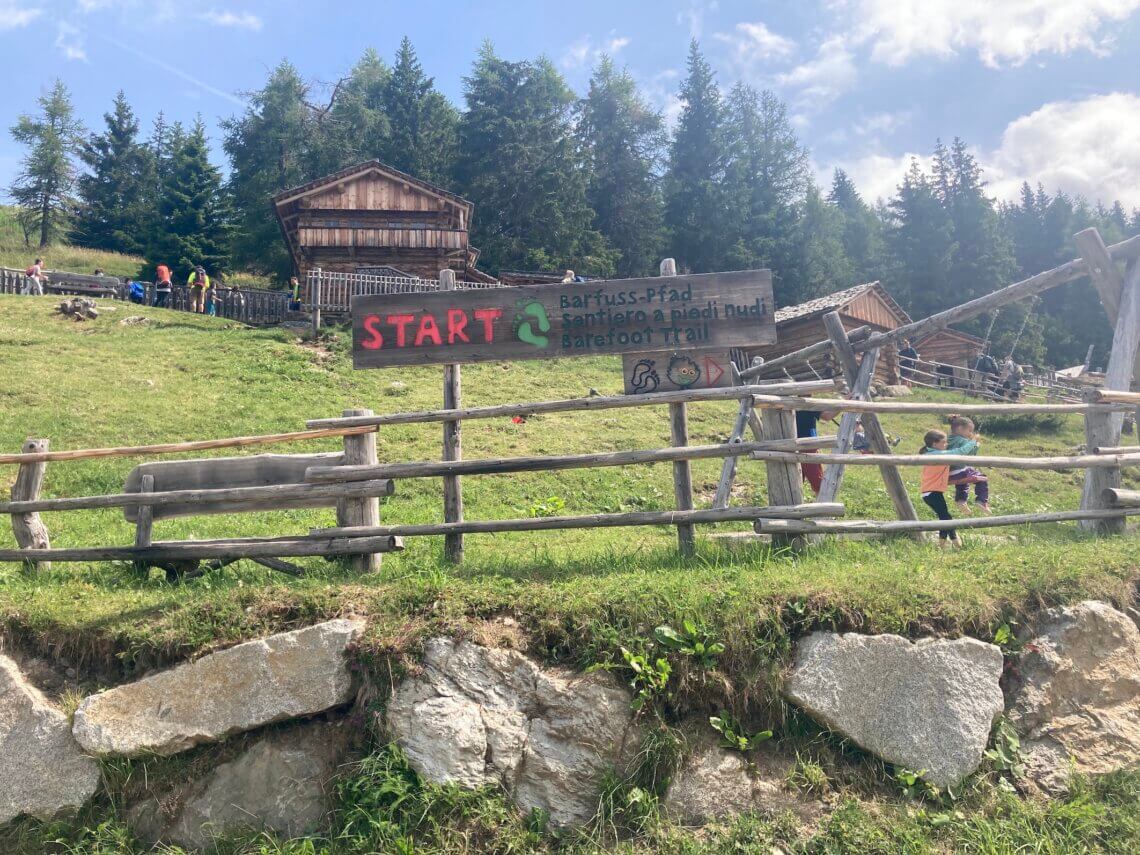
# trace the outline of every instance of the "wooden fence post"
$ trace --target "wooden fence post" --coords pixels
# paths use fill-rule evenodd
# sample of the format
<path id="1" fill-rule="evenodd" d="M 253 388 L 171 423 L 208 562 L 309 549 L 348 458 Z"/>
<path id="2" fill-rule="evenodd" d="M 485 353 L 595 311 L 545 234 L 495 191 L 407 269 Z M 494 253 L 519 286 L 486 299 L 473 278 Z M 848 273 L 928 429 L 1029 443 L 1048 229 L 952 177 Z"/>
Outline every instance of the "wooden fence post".
<path id="1" fill-rule="evenodd" d="M 312 334 L 315 339 L 319 336 L 321 321 L 321 290 L 322 269 L 318 267 L 309 272 L 309 276 L 311 281 L 310 294 L 310 298 L 312 313 Z"/>
<path id="2" fill-rule="evenodd" d="M 1112 345 L 1103 390 L 1129 391 L 1140 346 L 1140 263 L 1133 261 L 1125 277 L 1119 300 Z M 1081 510 L 1098 510 L 1110 507 L 1105 500 L 1106 491 L 1121 486 L 1121 470 L 1117 467 L 1107 468 L 1090 468 L 1086 473 L 1081 505 Z M 1086 444 L 1088 448 L 1119 446 L 1123 420 L 1122 413 L 1087 413 L 1086 418 Z M 1104 533 L 1118 533 L 1124 531 L 1125 517 L 1113 517 L 1107 519 L 1087 521 L 1081 524 L 1086 528 Z M 1095 396 L 1095 390 L 1086 397 L 1086 402 Z"/>
<path id="3" fill-rule="evenodd" d="M 337 515 L 338 527 L 378 526 L 380 521 L 378 497 L 340 499 L 337 504 Z M 344 436 L 344 465 L 378 465 L 377 446 L 377 432 Z M 364 573 L 379 571 L 381 564 L 381 553 L 353 555 L 351 561 L 354 570 Z M 371 409 L 349 409 L 342 412 L 345 417 L 375 415 Z"/>
<path id="4" fill-rule="evenodd" d="M 822 318 L 843 370 L 848 386 L 853 389 L 857 381 L 859 368 L 855 353 L 837 312 L 829 312 Z M 898 468 L 894 466 L 881 466 L 880 470 L 887 491 L 895 508 L 898 518 L 902 520 L 917 520 L 917 514 Z M 872 451 L 877 454 L 892 454 L 891 448 L 882 427 L 877 414 L 868 412 L 861 416 L 865 432 Z"/>
<path id="5" fill-rule="evenodd" d="M 673 468 L 674 491 L 676 508 L 685 511 L 693 509 L 692 477 L 690 461 L 674 461 Z M 669 404 L 671 444 L 675 446 L 686 446 L 688 442 L 687 407 L 685 403 Z M 692 524 L 684 523 L 677 526 L 678 541 L 681 554 L 686 557 L 695 554 L 695 532 Z M 660 275 L 664 277 L 676 276 L 677 272 L 675 260 L 667 257 L 660 263 Z"/>
<path id="6" fill-rule="evenodd" d="M 445 522 L 461 522 L 463 518 L 463 503 L 460 476 L 444 476 L 443 481 Z M 457 364 L 446 364 L 444 368 L 443 405 L 445 409 L 458 409 L 461 405 L 461 367 Z M 456 461 L 462 459 L 461 434 L 461 423 L 457 421 L 443 421 L 443 461 Z M 463 534 L 445 534 L 444 549 L 445 560 L 461 564 L 464 555 Z M 448 291 L 457 289 L 455 272 L 447 268 L 439 272 L 440 290 Z"/>
<path id="7" fill-rule="evenodd" d="M 153 505 L 139 505 L 137 512 L 136 523 L 135 546 L 141 548 L 149 547 L 152 543 L 152 533 L 154 510 Z M 154 491 L 154 476 L 150 474 L 145 474 L 140 477 L 139 493 L 150 493 Z M 135 562 L 136 569 L 141 572 L 145 572 L 148 568 L 147 562 Z"/>
<path id="8" fill-rule="evenodd" d="M 38 513 L 11 514 L 12 528 L 17 545 L 22 549 L 50 549 L 50 539 L 48 530 Z M 46 468 L 46 462 L 20 464 L 16 479 L 11 491 L 11 501 L 33 501 L 39 499 Z M 21 448 L 24 454 L 34 454 L 48 451 L 49 439 L 28 439 Z M 32 570 L 48 570 L 51 565 L 47 562 L 27 562 L 27 567 Z"/>
<path id="9" fill-rule="evenodd" d="M 801 471 L 798 463 L 775 460 L 767 460 L 766 465 L 769 506 L 789 504 L 801 504 L 803 500 L 803 492 Z M 794 413 L 788 410 L 778 410 L 772 409 L 765 413 L 762 423 L 763 440 L 796 439 L 796 429 Z M 802 546 L 805 540 L 781 535 L 773 535 L 773 545 L 783 545 Z"/>

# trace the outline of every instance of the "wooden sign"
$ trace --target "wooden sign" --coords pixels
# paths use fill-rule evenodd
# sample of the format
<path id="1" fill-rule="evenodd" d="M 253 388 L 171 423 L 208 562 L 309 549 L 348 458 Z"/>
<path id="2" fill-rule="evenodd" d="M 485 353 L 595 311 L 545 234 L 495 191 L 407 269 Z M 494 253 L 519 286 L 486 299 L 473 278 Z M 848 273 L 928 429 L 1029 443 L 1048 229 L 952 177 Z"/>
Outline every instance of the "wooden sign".
<path id="1" fill-rule="evenodd" d="M 354 368 L 605 355 L 676 349 L 712 349 L 721 350 L 776 342 L 771 271 L 757 270 L 638 279 L 402 294 L 354 296 L 351 301 Z"/>
<path id="2" fill-rule="evenodd" d="M 688 389 L 708 389 L 732 386 L 732 373 L 729 355 L 726 351 L 679 350 L 648 353 L 627 354 L 623 356 L 624 394 L 646 394 L 654 392 L 677 391 Z"/>

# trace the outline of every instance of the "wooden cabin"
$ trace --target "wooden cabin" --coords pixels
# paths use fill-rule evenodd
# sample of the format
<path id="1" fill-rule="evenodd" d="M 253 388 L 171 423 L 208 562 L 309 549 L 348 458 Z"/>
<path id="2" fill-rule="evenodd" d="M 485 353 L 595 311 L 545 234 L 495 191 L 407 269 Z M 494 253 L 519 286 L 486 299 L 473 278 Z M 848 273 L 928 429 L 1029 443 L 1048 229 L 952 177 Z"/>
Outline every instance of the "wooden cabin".
<path id="1" fill-rule="evenodd" d="M 879 282 L 870 282 L 796 305 L 777 309 L 775 314 L 777 326 L 777 344 L 745 350 L 748 359 L 756 356 L 769 360 L 828 339 L 822 316 L 833 311 L 838 312 L 845 328 L 849 332 L 866 325 L 876 332 L 889 331 L 911 322 L 910 317 Z M 769 375 L 761 375 L 763 379 L 786 378 L 789 374 L 797 380 L 836 376 L 839 372 L 829 355 L 814 360 L 808 365 L 789 366 L 787 375 L 781 370 Z M 899 382 L 897 346 L 889 345 L 881 350 L 876 370 L 876 382 L 891 384 Z"/>
<path id="2" fill-rule="evenodd" d="M 373 159 L 278 194 L 273 199 L 275 211 L 298 273 L 303 278 L 314 268 L 343 274 L 388 267 L 415 277 L 436 278 L 440 269 L 453 269 L 460 280 L 494 282 L 493 278 L 475 269 L 479 251 L 469 245 L 468 236 L 474 204 L 459 196 Z"/>
<path id="3" fill-rule="evenodd" d="M 943 328 L 911 342 L 920 355 L 919 369 L 938 376 L 937 380 L 927 377 L 920 378 L 926 382 L 965 388 L 970 385 L 970 374 L 985 344 L 982 338 L 951 328 Z"/>

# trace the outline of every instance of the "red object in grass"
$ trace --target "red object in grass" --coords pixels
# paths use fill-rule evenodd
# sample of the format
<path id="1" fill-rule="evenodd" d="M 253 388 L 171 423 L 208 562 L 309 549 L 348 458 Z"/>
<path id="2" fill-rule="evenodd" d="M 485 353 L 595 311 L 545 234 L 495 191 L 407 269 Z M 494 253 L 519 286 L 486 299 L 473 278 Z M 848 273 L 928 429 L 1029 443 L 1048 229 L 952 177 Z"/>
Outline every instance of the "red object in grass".
<path id="1" fill-rule="evenodd" d="M 516 415 L 511 418 L 511 421 L 515 424 L 525 424 L 525 418 L 521 416 Z"/>

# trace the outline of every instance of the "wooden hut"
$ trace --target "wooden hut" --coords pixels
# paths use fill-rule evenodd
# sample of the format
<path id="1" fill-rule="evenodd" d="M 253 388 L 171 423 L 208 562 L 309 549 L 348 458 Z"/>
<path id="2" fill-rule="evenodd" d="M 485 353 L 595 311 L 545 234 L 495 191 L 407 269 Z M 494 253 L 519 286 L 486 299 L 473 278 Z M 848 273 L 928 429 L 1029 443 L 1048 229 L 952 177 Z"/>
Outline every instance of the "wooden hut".
<path id="1" fill-rule="evenodd" d="M 749 349 L 745 352 L 748 358 L 760 356 L 768 361 L 828 338 L 822 316 L 833 311 L 838 312 L 844 326 L 849 332 L 861 326 L 869 326 L 874 332 L 888 331 L 911 322 L 910 317 L 878 281 L 859 285 L 796 305 L 777 309 L 775 314 L 777 326 L 777 344 Z M 834 376 L 837 370 L 829 357 L 820 357 L 807 364 L 789 366 L 787 375 L 782 370 L 772 376 L 806 379 Z M 881 351 L 876 370 L 876 382 L 899 383 L 897 347 L 890 345 Z"/>
<path id="2" fill-rule="evenodd" d="M 918 368 L 938 377 L 919 377 L 922 381 L 942 386 L 967 387 L 970 382 L 970 371 L 975 365 L 985 343 L 982 338 L 951 328 L 943 328 L 911 342 L 921 357 Z"/>
<path id="3" fill-rule="evenodd" d="M 273 199 L 276 214 L 299 275 L 303 277 L 313 268 L 342 273 L 355 273 L 366 269 L 391 268 L 415 277 L 436 278 L 440 269 L 453 269 L 461 280 L 495 282 L 493 278 L 475 269 L 479 251 L 469 245 L 468 236 L 474 204 L 459 196 L 373 159 L 278 194 Z"/>

